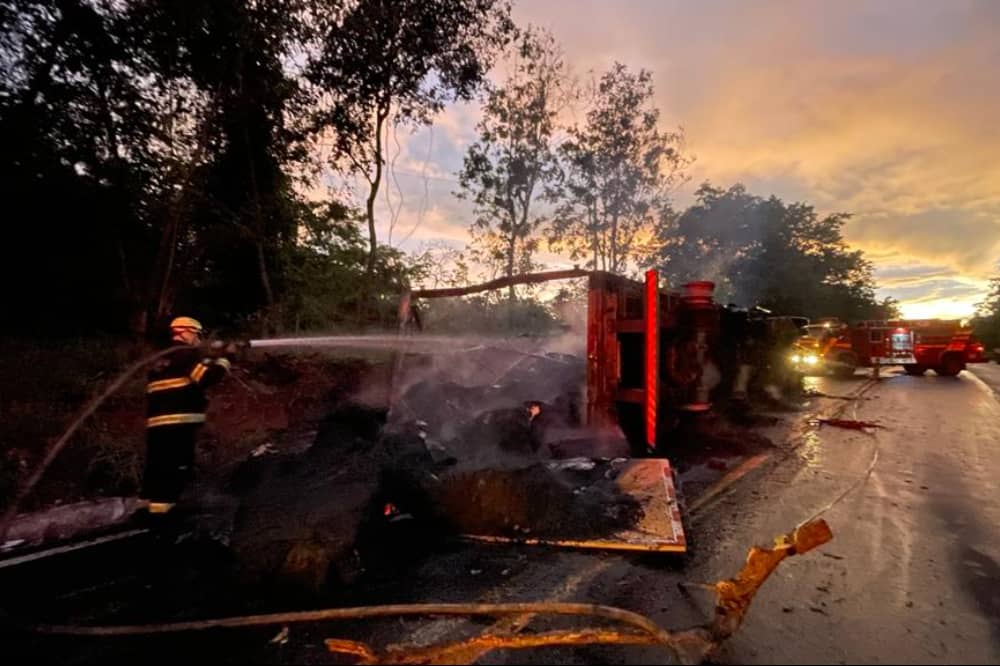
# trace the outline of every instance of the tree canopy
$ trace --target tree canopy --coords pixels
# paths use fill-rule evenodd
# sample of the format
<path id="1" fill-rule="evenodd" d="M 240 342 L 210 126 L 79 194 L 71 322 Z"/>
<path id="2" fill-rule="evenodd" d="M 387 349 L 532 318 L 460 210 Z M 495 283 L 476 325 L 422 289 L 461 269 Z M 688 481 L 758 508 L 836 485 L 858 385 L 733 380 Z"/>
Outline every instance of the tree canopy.
<path id="1" fill-rule="evenodd" d="M 1000 348 L 1000 277 L 995 277 L 990 280 L 988 293 L 982 302 L 977 304 L 976 312 L 972 322 L 976 334 L 988 350 Z"/>
<path id="2" fill-rule="evenodd" d="M 569 128 L 569 138 L 560 147 L 566 170 L 567 196 L 557 212 L 550 236 L 554 246 L 568 251 L 575 258 L 585 258 L 591 268 L 623 273 L 641 249 L 643 241 L 649 241 L 653 226 L 668 205 L 668 191 L 682 176 L 686 161 L 680 152 L 681 132 L 663 132 L 659 126 L 659 111 L 653 102 L 652 74 L 645 69 L 634 73 L 621 63 L 615 63 L 591 88 L 584 124 Z"/>
<path id="3" fill-rule="evenodd" d="M 717 299 L 743 306 L 758 305 L 778 312 L 812 317 L 833 316 L 849 319 L 886 317 L 893 314 L 894 305 L 891 299 L 877 302 L 871 265 L 860 251 L 849 249 L 841 232 L 850 215 L 839 213 L 820 216 L 810 204 L 786 203 L 774 196 L 765 199 L 752 195 L 740 184 L 724 190 L 705 183 L 696 191 L 696 202 L 680 214 L 664 216 L 656 233 L 661 246 L 648 257 L 650 264 L 659 268 L 670 282 L 677 284 L 692 280 L 713 280 L 717 286 Z"/>
<path id="4" fill-rule="evenodd" d="M 15 317 L 14 330 L 58 335 L 98 330 L 144 332 L 179 309 L 193 308 L 212 321 L 255 323 L 267 331 L 302 322 L 303 255 L 327 262 L 315 279 L 355 263 L 357 215 L 341 206 L 339 215 L 322 217 L 335 241 L 320 250 L 306 242 L 317 213 L 299 185 L 316 174 L 314 145 L 321 132 L 360 163 L 381 169 L 381 154 L 365 148 L 383 127 L 370 124 L 371 113 L 424 123 L 450 99 L 467 98 L 477 91 L 511 28 L 508 5 L 500 0 L 361 1 L 333 0 L 224 0 L 191 3 L 168 0 L 43 0 L 31 3 L 0 1 L 0 131 L 6 143 L 0 158 L 7 238 L 3 246 L 4 283 L 12 293 L 8 306 L 31 315 Z M 370 235 L 362 273 L 350 277 L 353 290 L 369 283 L 392 284 L 401 259 Z M 342 202 L 327 201 L 329 211 Z"/>
<path id="5" fill-rule="evenodd" d="M 561 171 L 556 148 L 557 115 L 569 104 L 572 84 L 560 50 L 551 34 L 537 29 L 528 29 L 519 37 L 511 54 L 511 72 L 502 85 L 491 90 L 484 105 L 481 118 L 477 126 L 479 136 L 466 153 L 460 175 L 460 196 L 474 201 L 476 218 L 470 229 L 494 260 L 499 260 L 507 277 L 531 269 L 532 257 L 539 245 L 538 230 L 546 221 L 545 211 L 538 208 L 540 203 L 557 201 L 559 194 Z M 509 287 L 509 299 L 515 299 L 515 287 Z"/>

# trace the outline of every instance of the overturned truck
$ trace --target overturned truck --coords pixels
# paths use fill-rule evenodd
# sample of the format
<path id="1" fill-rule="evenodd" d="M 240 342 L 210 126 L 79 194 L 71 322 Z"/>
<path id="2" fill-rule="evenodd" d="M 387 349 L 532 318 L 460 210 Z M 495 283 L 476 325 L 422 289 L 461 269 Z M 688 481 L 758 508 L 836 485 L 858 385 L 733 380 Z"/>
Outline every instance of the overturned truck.
<path id="1" fill-rule="evenodd" d="M 798 377 L 787 364 L 787 353 L 801 334 L 800 325 L 787 317 L 772 317 L 766 309 L 744 310 L 717 305 L 713 299 L 714 283 L 706 281 L 690 282 L 675 291 L 660 288 L 657 270 L 646 271 L 644 284 L 607 272 L 576 269 L 518 276 L 471 287 L 412 291 L 404 295 L 400 304 L 400 319 L 403 330 L 420 329 L 418 299 L 456 297 L 518 284 L 587 277 L 586 369 L 584 423 L 592 432 L 620 432 L 626 437 L 633 455 L 670 455 L 670 437 L 682 414 L 707 412 L 716 403 L 745 402 L 755 388 L 793 389 Z"/>

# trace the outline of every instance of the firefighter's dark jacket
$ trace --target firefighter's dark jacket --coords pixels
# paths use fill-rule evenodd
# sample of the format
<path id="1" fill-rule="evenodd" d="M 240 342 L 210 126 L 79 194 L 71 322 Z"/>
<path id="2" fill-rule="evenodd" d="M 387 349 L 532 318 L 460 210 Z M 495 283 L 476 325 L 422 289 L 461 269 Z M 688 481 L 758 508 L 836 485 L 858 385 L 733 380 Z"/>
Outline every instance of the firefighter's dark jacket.
<path id="1" fill-rule="evenodd" d="M 147 387 L 147 428 L 153 428 L 181 424 L 204 423 L 207 404 L 204 389 L 220 380 L 230 369 L 230 362 L 223 357 L 215 358 L 206 356 L 203 350 L 196 346 L 189 349 L 181 349 L 168 356 L 150 370 Z"/>

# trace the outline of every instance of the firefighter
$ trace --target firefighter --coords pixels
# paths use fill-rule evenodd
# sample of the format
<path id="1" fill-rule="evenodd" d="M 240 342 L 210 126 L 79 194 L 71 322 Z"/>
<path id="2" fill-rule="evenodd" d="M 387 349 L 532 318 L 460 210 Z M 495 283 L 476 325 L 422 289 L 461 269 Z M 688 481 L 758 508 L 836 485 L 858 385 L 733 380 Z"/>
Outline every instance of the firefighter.
<path id="1" fill-rule="evenodd" d="M 230 361 L 225 356 L 233 351 L 230 346 L 224 349 L 216 346 L 207 355 L 201 344 L 203 329 L 198 321 L 189 317 L 177 317 L 170 322 L 171 344 L 188 346 L 168 355 L 150 369 L 147 386 L 146 463 L 144 472 L 142 496 L 147 502 L 149 514 L 165 514 L 173 508 L 188 482 L 193 478 L 196 436 L 206 418 L 206 403 L 205 388 L 221 380 L 230 371 Z"/>

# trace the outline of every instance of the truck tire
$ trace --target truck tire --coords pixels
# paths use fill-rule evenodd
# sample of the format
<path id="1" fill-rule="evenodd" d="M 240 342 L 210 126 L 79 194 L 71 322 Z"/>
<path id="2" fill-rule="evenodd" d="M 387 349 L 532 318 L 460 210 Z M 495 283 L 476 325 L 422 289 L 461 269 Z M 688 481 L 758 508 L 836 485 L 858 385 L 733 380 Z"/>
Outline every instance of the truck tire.
<path id="1" fill-rule="evenodd" d="M 922 376 L 927 371 L 927 367 L 922 365 L 916 364 L 907 364 L 903 366 L 904 370 L 907 375 L 916 376 Z"/>
<path id="2" fill-rule="evenodd" d="M 952 377 L 958 375 L 961 371 L 965 369 L 965 362 L 958 354 L 946 354 L 942 357 L 940 365 L 935 368 L 935 372 L 941 376 Z"/>
<path id="3" fill-rule="evenodd" d="M 857 357 L 852 353 L 841 353 L 836 358 L 836 364 L 834 367 L 834 375 L 838 377 L 844 378 L 853 377 L 857 366 Z"/>

